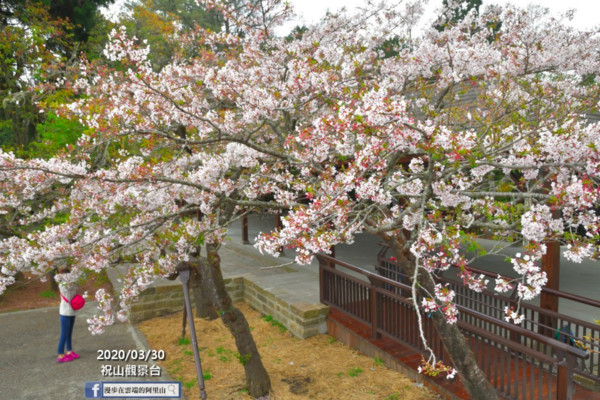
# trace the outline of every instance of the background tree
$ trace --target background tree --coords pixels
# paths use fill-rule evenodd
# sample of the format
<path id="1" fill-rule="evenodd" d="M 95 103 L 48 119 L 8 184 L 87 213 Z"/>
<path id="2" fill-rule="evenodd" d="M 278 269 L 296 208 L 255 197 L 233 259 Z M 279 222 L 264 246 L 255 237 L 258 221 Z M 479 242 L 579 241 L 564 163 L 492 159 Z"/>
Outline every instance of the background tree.
<path id="1" fill-rule="evenodd" d="M 114 0 L 88 0 L 84 1 L 76 0 L 38 0 L 48 8 L 49 13 L 54 19 L 67 20 L 72 24 L 73 34 L 74 41 L 84 43 L 88 40 L 90 33 L 96 27 L 98 23 L 103 23 L 104 19 L 98 9 L 108 6 L 114 2 Z"/>
<path id="2" fill-rule="evenodd" d="M 122 24 L 127 27 L 127 32 L 141 41 L 145 41 L 153 49 L 149 56 L 154 68 L 159 70 L 171 61 L 181 44 L 179 37 L 193 31 L 198 27 L 216 32 L 220 30 L 222 23 L 222 18 L 217 11 L 208 9 L 192 0 L 178 0 L 174 1 L 158 0 L 144 0 L 140 2 L 132 2 L 127 5 L 131 12 L 122 19 Z"/>
<path id="3" fill-rule="evenodd" d="M 30 2 L 13 8 L 10 4 L 2 4 L 2 25 L 0 45 L 0 98 L 2 102 L 0 106 L 0 143 L 21 146 L 34 139 L 36 135 L 36 125 L 40 119 L 39 113 L 35 103 L 34 93 L 28 90 L 42 75 L 45 68 L 55 61 L 55 56 L 47 46 L 49 41 L 57 43 L 66 43 L 64 30 L 62 22 L 51 20 L 46 10 L 37 3 Z"/>
<path id="4" fill-rule="evenodd" d="M 482 0 L 442 0 L 443 7 L 442 8 L 443 12 L 440 16 L 439 20 L 435 27 L 436 29 L 440 31 L 460 22 L 471 12 L 478 16 L 479 10 L 482 4 Z"/>
<path id="5" fill-rule="evenodd" d="M 2 35 L 0 49 L 0 145 L 11 146 L 25 150 L 27 145 L 38 138 L 37 127 L 45 123 L 45 115 L 40 111 L 44 104 L 57 102 L 59 98 L 65 100 L 67 92 L 59 93 L 37 90 L 39 85 L 64 79 L 69 65 L 82 49 L 86 47 L 84 42 L 89 36 L 89 32 L 102 18 L 98 10 L 99 6 L 108 4 L 113 1 L 97 0 L 84 2 L 39 0 L 15 1 L 10 0 L 1 3 L 0 8 Z M 49 124 L 57 122 L 55 117 Z"/>

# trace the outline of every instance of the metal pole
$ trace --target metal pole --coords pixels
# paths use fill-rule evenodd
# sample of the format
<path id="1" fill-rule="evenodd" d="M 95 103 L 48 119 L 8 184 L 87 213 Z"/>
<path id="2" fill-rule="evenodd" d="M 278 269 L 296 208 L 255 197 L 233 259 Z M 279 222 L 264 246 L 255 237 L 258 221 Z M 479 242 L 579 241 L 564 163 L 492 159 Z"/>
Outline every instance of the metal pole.
<path id="1" fill-rule="evenodd" d="M 184 299 L 183 311 L 182 328 L 182 339 L 185 338 L 186 327 L 187 321 L 187 307 Z M 185 288 L 184 289 L 185 291 Z"/>
<path id="2" fill-rule="evenodd" d="M 179 277 L 182 283 L 184 292 L 186 313 L 189 321 L 190 332 L 197 373 L 198 383 L 202 400 L 206 400 L 207 396 L 206 395 L 204 382 L 196 335 L 188 288 L 188 283 L 190 275 L 190 269 L 188 268 L 179 270 Z"/>

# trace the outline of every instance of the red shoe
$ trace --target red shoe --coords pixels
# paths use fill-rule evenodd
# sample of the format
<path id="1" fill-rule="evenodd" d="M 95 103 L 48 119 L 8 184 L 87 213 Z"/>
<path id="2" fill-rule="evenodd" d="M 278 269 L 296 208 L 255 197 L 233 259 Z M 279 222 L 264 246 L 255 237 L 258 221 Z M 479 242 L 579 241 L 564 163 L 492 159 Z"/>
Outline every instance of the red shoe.
<path id="1" fill-rule="evenodd" d="M 57 356 L 57 360 L 55 361 L 58 363 L 63 363 L 72 361 L 74 359 L 70 356 L 72 355 L 66 355 L 62 356 Z"/>
<path id="2" fill-rule="evenodd" d="M 79 359 L 80 357 L 81 356 L 73 351 L 70 353 L 66 355 L 70 357 L 71 357 L 72 360 Z"/>

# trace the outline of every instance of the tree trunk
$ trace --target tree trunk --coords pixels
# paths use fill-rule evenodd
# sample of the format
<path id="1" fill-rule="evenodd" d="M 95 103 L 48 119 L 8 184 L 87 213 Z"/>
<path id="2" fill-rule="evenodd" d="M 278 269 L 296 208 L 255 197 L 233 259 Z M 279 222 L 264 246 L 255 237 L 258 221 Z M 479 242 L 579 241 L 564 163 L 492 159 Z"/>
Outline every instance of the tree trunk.
<path id="1" fill-rule="evenodd" d="M 494 387 L 487 379 L 484 373 L 479 367 L 467 341 L 458 328 L 456 324 L 448 324 L 443 316 L 439 313 L 432 313 L 432 319 L 444 347 L 451 359 L 454 367 L 457 371 L 465 388 L 473 400 L 499 400 L 498 395 Z M 398 264 L 402 269 L 404 273 L 411 277 L 414 276 L 414 272 L 416 261 L 412 253 L 396 240 L 385 237 L 386 242 L 391 246 L 397 259 Z M 434 293 L 435 284 L 428 274 L 419 274 L 419 284 L 430 293 Z"/>
<path id="2" fill-rule="evenodd" d="M 207 280 L 203 280 L 200 273 L 194 269 L 192 269 L 191 282 L 192 289 L 196 311 L 196 317 L 208 320 L 214 320 L 218 318 L 218 315 L 210 298 L 210 290 L 206 284 Z"/>
<path id="3" fill-rule="evenodd" d="M 492 384 L 488 381 L 484 373 L 479 367 L 468 343 L 456 325 L 457 324 L 448 324 L 443 316 L 439 313 L 433 313 L 432 318 L 435 327 L 441 339 L 445 349 L 451 358 L 455 368 L 457 370 L 463 384 L 473 400 L 495 400 L 499 399 L 496 391 Z"/>
<path id="4" fill-rule="evenodd" d="M 56 269 L 55 271 L 54 269 L 50 271 L 49 276 L 49 284 L 50 290 L 52 290 L 54 292 L 58 292 L 59 290 L 58 284 L 55 279 L 56 273 Z"/>
<path id="5" fill-rule="evenodd" d="M 250 331 L 249 326 L 244 316 L 233 304 L 230 297 L 227 293 L 220 268 L 220 257 L 218 253 L 218 245 L 206 244 L 207 260 L 200 259 L 198 265 L 204 286 L 208 289 L 212 303 L 223 321 L 234 337 L 240 357 L 240 361 L 244 366 L 246 378 L 246 386 L 250 395 L 256 398 L 267 395 L 271 389 L 271 383 L 267 372 L 263 365 L 259 352 Z"/>

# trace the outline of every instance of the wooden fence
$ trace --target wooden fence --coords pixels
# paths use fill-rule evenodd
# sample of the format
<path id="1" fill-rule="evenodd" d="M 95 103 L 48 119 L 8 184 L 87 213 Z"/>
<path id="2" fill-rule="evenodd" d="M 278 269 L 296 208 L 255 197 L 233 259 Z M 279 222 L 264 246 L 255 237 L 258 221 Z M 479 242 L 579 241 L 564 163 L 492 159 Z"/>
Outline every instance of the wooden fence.
<path id="1" fill-rule="evenodd" d="M 457 306 L 461 316 L 457 323 L 474 351 L 479 365 L 502 397 L 509 399 L 538 400 L 571 400 L 574 392 L 573 375 L 577 367 L 591 358 L 589 352 L 551 338 L 545 335 L 506 322 L 500 318 L 488 315 L 475 308 L 470 308 L 459 302 Z M 321 302 L 371 326 L 371 336 L 375 338 L 384 335 L 420 352 L 424 351 L 418 328 L 416 313 L 409 295 L 411 287 L 395 279 L 379 275 L 324 255 L 319 255 Z M 438 358 L 451 366 L 451 362 L 433 325 L 432 320 L 422 313 L 424 336 Z M 540 348 L 533 348 L 524 343 L 537 343 Z"/>

